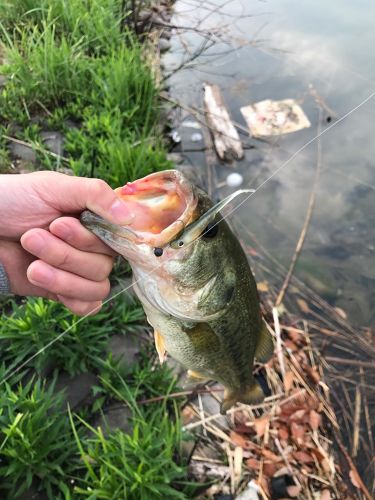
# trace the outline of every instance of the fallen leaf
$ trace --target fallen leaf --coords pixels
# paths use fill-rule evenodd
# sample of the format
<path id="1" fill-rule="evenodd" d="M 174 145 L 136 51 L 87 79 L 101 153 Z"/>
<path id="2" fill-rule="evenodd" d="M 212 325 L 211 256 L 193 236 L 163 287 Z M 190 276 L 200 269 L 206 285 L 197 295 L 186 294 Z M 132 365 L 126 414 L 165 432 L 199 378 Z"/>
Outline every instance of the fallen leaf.
<path id="1" fill-rule="evenodd" d="M 299 331 L 295 329 L 292 328 L 288 330 L 287 335 L 289 338 L 291 340 L 296 343 L 301 343 L 301 342 L 305 343 L 305 339 Z"/>
<path id="2" fill-rule="evenodd" d="M 261 451 L 263 456 L 268 460 L 270 460 L 276 462 L 282 461 L 283 459 L 281 456 L 277 455 L 273 452 L 270 450 L 266 448 L 263 448 Z"/>
<path id="3" fill-rule="evenodd" d="M 310 379 L 314 384 L 318 384 L 320 380 L 320 375 L 317 369 L 317 367 L 312 367 L 308 365 L 307 365 L 304 367 L 306 372 Z"/>
<path id="4" fill-rule="evenodd" d="M 266 281 L 262 281 L 257 283 L 257 288 L 259 292 L 267 292 L 269 291 L 269 287 L 267 282 Z"/>
<path id="5" fill-rule="evenodd" d="M 284 387 L 286 392 L 289 392 L 293 384 L 294 379 L 294 375 L 292 371 L 288 371 L 285 373 L 284 380 Z"/>
<path id="6" fill-rule="evenodd" d="M 278 432 L 278 436 L 281 441 L 287 441 L 289 437 L 289 433 L 286 427 L 283 426 L 279 428 Z"/>
<path id="7" fill-rule="evenodd" d="M 361 481 L 359 476 L 357 472 L 353 469 L 351 469 L 349 473 L 349 476 L 352 483 L 355 487 L 360 489 L 361 487 Z"/>
<path id="8" fill-rule="evenodd" d="M 292 422 L 290 427 L 292 436 L 293 436 L 297 443 L 302 443 L 305 435 L 305 427 L 302 425 L 295 423 L 297 422 Z"/>
<path id="9" fill-rule="evenodd" d="M 303 451 L 296 451 L 292 453 L 293 456 L 298 463 L 308 464 L 309 463 L 313 463 L 314 461 L 313 457 L 309 454 Z"/>
<path id="10" fill-rule="evenodd" d="M 238 432 L 231 431 L 230 433 L 230 437 L 233 444 L 240 446 L 243 448 L 247 448 L 247 445 L 248 441 L 245 437 L 240 434 L 236 433 Z"/>
<path id="11" fill-rule="evenodd" d="M 246 460 L 246 464 L 247 466 L 250 470 L 259 470 L 260 468 L 260 461 L 254 458 L 250 458 Z"/>
<path id="12" fill-rule="evenodd" d="M 273 477 L 278 470 L 282 467 L 282 464 L 278 463 L 270 462 L 265 462 L 263 465 L 263 474 L 267 477 Z"/>
<path id="13" fill-rule="evenodd" d="M 193 409 L 188 405 L 182 410 L 182 420 L 184 425 L 188 424 L 196 415 Z"/>
<path id="14" fill-rule="evenodd" d="M 298 351 L 298 346 L 293 342 L 289 339 L 285 339 L 284 344 L 286 349 L 290 351 L 294 352 Z"/>
<path id="15" fill-rule="evenodd" d="M 317 448 L 311 448 L 310 450 L 311 454 L 313 454 L 319 462 L 320 462 L 327 457 Z"/>
<path id="16" fill-rule="evenodd" d="M 290 420 L 293 421 L 302 421 L 302 420 L 305 415 L 307 410 L 305 409 L 299 409 L 290 415 Z"/>
<path id="17" fill-rule="evenodd" d="M 347 319 L 347 315 L 345 311 L 342 308 L 338 307 L 334 307 L 334 309 L 338 315 L 340 317 L 345 320 Z"/>
<path id="18" fill-rule="evenodd" d="M 301 486 L 297 485 L 292 485 L 294 486 L 289 486 L 287 487 L 287 491 L 289 495 L 290 498 L 293 498 L 298 497 L 301 491 Z"/>
<path id="19" fill-rule="evenodd" d="M 254 420 L 254 425 L 256 433 L 258 437 L 262 437 L 264 435 L 266 428 L 269 423 L 270 419 L 270 416 L 266 414 L 261 417 Z"/>
<path id="20" fill-rule="evenodd" d="M 314 410 L 311 410 L 309 414 L 309 422 L 310 426 L 313 430 L 317 430 L 321 424 L 322 420 L 322 419 L 321 415 Z"/>
<path id="21" fill-rule="evenodd" d="M 320 500 L 331 500 L 331 494 L 329 490 L 328 489 L 324 489 L 324 491 L 323 489 L 320 496 Z"/>
<path id="22" fill-rule="evenodd" d="M 310 309 L 306 301 L 303 299 L 298 298 L 297 301 L 297 303 L 302 312 L 307 313 L 311 312 L 310 311 Z"/>

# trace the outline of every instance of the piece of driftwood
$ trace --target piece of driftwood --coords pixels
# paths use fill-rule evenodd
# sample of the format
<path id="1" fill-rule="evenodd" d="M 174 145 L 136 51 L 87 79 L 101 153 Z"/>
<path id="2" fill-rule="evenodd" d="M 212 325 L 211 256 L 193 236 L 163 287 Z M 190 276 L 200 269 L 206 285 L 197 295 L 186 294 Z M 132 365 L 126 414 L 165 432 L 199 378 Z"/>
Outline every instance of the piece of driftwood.
<path id="1" fill-rule="evenodd" d="M 222 160 L 227 161 L 239 160 L 244 157 L 244 153 L 239 135 L 232 122 L 225 106 L 223 100 L 219 87 L 216 85 L 204 84 L 204 106 L 207 122 L 213 137 L 215 148 L 218 155 Z"/>

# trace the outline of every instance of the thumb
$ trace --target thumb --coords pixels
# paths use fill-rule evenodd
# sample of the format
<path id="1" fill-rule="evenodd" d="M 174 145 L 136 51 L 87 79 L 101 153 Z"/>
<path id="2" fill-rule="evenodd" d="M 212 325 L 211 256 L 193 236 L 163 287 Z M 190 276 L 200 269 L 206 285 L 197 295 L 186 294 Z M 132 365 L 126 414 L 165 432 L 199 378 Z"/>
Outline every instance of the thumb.
<path id="1" fill-rule="evenodd" d="M 51 190 L 51 179 L 47 179 L 44 188 L 48 188 L 43 194 L 43 198 L 49 197 L 51 205 L 62 212 L 69 213 L 75 213 L 88 209 L 107 220 L 114 223 L 124 225 L 131 223 L 135 217 L 129 210 L 126 204 L 121 200 L 107 183 L 102 180 L 80 177 L 71 176 L 54 172 L 43 172 L 44 175 L 51 174 L 56 177 L 53 181 L 53 187 Z"/>

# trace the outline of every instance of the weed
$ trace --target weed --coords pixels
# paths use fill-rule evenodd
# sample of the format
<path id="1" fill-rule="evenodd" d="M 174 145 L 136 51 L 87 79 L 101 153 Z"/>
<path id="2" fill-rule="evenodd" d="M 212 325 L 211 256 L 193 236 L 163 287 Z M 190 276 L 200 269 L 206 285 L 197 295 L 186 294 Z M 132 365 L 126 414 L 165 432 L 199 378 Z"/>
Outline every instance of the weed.
<path id="1" fill-rule="evenodd" d="M 40 490 L 44 491 L 50 499 L 56 498 L 53 491 L 77 467 L 79 459 L 69 421 L 61 412 L 64 399 L 63 393 L 55 393 L 53 382 L 47 388 L 45 382 L 31 380 L 23 387 L 20 383 L 15 390 L 5 383 L 0 393 L 0 455 L 1 459 L 0 472 L 1 480 L 0 491 L 7 492 L 7 498 L 16 498 L 38 480 Z M 75 430 L 77 436 L 80 432 Z"/>
<path id="2" fill-rule="evenodd" d="M 165 405 L 159 405 L 151 410 L 144 413 L 137 409 L 134 413 L 132 421 L 132 432 L 126 434 L 119 429 L 105 437 L 100 428 L 96 430 L 77 416 L 78 421 L 89 429 L 93 436 L 83 441 L 79 436 L 72 416 L 71 423 L 84 466 L 82 468 L 82 478 L 78 480 L 74 490 L 77 497 L 96 498 L 124 498 L 137 500 L 166 497 L 172 499 L 183 499 L 187 498 L 183 493 L 176 490 L 173 486 L 173 482 L 184 477 L 185 469 L 174 462 L 174 455 L 176 451 L 176 444 L 180 442 L 180 426 L 177 418 L 174 423 L 170 414 L 166 410 Z M 129 389 L 128 402 L 132 400 Z M 132 409 L 137 408 L 131 403 Z"/>
<path id="3" fill-rule="evenodd" d="M 31 298 L 23 306 L 11 301 L 13 312 L 9 317 L 3 316 L 0 323 L 0 337 L 2 360 L 8 364 L 18 365 L 37 352 L 42 351 L 28 364 L 28 368 L 34 367 L 39 373 L 52 365 L 61 368 L 72 374 L 83 372 L 96 368 L 101 355 L 107 348 L 108 341 L 113 331 L 120 332 L 126 327 L 126 321 L 135 326 L 143 317 L 140 307 L 136 304 L 129 303 L 120 296 L 114 303 L 106 305 L 98 314 L 77 322 L 79 318 L 70 313 L 62 304 L 40 298 Z M 69 331 L 57 342 L 49 346 L 47 351 L 43 351 L 44 347 L 50 343 L 65 330 Z"/>

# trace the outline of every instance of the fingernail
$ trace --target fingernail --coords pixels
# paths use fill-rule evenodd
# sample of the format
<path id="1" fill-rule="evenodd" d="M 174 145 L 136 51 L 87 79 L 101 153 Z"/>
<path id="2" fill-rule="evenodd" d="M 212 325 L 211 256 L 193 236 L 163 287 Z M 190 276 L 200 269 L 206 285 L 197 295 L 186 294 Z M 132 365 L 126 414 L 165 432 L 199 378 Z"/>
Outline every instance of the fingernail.
<path id="1" fill-rule="evenodd" d="M 35 255 L 40 255 L 41 251 L 42 251 L 45 244 L 44 238 L 37 233 L 33 234 L 32 234 L 27 237 L 26 242 L 27 251 Z"/>
<path id="2" fill-rule="evenodd" d="M 53 280 L 55 274 L 53 268 L 44 263 L 42 265 L 39 261 L 39 265 L 31 267 L 29 275 L 29 281 L 36 285 L 41 286 L 45 286 L 50 284 Z"/>
<path id="3" fill-rule="evenodd" d="M 125 203 L 120 200 L 116 200 L 112 205 L 110 208 L 110 212 L 113 217 L 115 218 L 118 223 L 127 224 L 131 223 L 132 222 L 134 218 L 134 214 L 130 212 L 128 208 Z"/>

